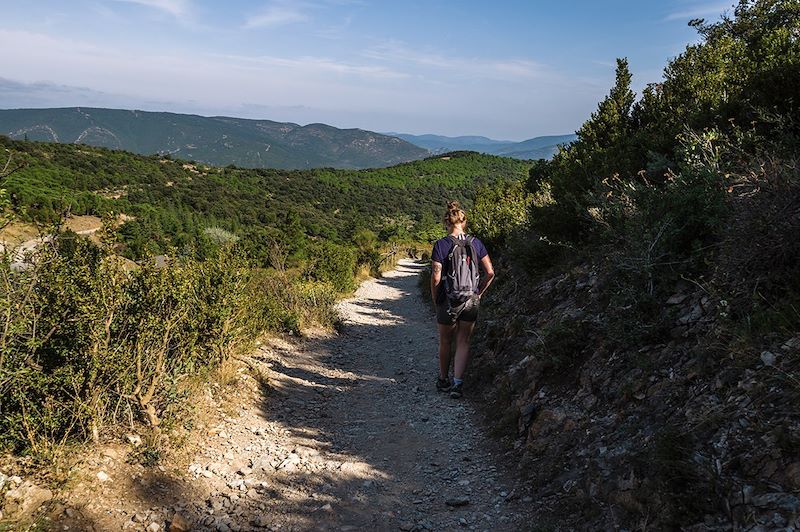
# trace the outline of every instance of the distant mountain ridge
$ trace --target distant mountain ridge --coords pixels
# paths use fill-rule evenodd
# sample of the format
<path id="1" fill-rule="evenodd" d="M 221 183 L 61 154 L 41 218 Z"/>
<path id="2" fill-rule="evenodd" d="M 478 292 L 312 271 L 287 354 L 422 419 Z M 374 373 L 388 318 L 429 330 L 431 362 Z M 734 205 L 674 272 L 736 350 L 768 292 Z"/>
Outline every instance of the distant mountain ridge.
<path id="1" fill-rule="evenodd" d="M 397 133 L 386 133 L 431 151 L 433 153 L 441 153 L 456 150 L 466 150 L 521 159 L 550 159 L 557 151 L 559 145 L 567 144 L 575 140 L 577 136 L 573 134 L 569 135 L 543 136 L 537 137 L 520 142 L 497 140 L 481 136 L 466 136 L 450 137 L 430 134 L 416 135 Z"/>
<path id="2" fill-rule="evenodd" d="M 232 164 L 243 167 L 267 167 L 287 169 L 300 169 L 321 167 L 354 168 L 385 167 L 430 156 L 427 150 L 398 138 L 360 129 L 340 129 L 324 124 L 310 124 L 305 126 L 289 123 L 228 117 L 211 117 L 163 112 L 74 107 L 66 108 L 0 110 L 0 133 L 12 138 L 67 143 L 81 143 L 149 155 L 155 153 L 170 154 L 182 159 L 193 160 L 219 166 Z"/>

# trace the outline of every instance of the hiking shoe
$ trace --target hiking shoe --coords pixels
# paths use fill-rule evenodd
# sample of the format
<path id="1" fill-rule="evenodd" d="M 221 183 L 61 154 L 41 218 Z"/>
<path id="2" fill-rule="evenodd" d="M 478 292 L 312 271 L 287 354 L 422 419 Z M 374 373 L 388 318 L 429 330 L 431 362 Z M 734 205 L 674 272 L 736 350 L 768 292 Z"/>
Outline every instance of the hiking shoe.
<path id="1" fill-rule="evenodd" d="M 457 383 L 459 384 L 455 384 L 450 387 L 450 397 L 454 399 L 458 399 L 462 397 L 462 391 L 463 383 Z"/>
<path id="2" fill-rule="evenodd" d="M 451 384 L 449 379 L 445 379 L 437 378 L 436 386 L 437 392 L 446 392 L 450 390 L 451 388 Z"/>

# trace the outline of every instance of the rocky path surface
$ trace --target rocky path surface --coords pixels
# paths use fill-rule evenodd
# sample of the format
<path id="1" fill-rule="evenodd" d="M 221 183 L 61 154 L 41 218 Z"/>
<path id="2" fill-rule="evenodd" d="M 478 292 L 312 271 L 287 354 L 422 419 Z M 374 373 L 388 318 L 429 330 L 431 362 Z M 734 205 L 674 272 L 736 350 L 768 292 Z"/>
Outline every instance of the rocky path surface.
<path id="1" fill-rule="evenodd" d="M 71 511 L 98 530 L 256 530 L 528 530 L 534 526 L 526 513 L 532 502 L 515 484 L 514 475 L 506 469 L 494 443 L 483 434 L 470 403 L 438 394 L 434 390 L 436 333 L 431 311 L 422 303 L 416 284 L 421 265 L 405 260 L 383 278 L 364 282 L 353 298 L 339 305 L 345 324 L 342 332 L 291 343 L 277 340 L 261 347 L 248 362 L 261 379 L 241 374 L 235 411 L 221 412 L 218 422 L 207 428 L 208 440 L 180 471 L 149 472 L 143 469 L 114 469 L 115 451 L 88 466 L 94 476 L 76 487 Z"/>

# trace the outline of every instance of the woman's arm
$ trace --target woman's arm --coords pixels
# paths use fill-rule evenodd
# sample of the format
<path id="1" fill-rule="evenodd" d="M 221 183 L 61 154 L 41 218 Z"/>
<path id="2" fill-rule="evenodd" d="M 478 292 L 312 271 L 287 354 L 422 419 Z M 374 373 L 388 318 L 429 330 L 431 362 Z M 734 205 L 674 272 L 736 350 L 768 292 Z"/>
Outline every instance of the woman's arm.
<path id="1" fill-rule="evenodd" d="M 479 288 L 478 296 L 481 297 L 485 291 L 489 286 L 492 282 L 495 276 L 493 266 L 490 257 L 487 255 L 481 259 L 481 264 L 484 274 L 482 277 L 481 282 Z"/>
<path id="2" fill-rule="evenodd" d="M 436 305 L 437 296 L 438 292 L 438 287 L 441 281 L 442 269 L 442 263 L 436 261 L 432 261 L 431 266 L 431 295 L 434 306 Z"/>

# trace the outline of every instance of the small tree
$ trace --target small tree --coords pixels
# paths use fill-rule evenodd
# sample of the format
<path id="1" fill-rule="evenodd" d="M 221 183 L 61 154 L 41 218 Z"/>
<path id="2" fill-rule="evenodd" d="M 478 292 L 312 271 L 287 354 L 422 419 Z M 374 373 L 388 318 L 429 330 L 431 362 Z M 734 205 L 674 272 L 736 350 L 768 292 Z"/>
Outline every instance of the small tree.
<path id="1" fill-rule="evenodd" d="M 550 206 L 540 228 L 549 236 L 557 240 L 577 240 L 586 235 L 586 230 L 590 222 L 587 212 L 592 205 L 592 194 L 606 178 L 614 175 L 633 176 L 638 169 L 631 138 L 634 127 L 632 116 L 635 94 L 630 88 L 631 76 L 627 59 L 617 59 L 616 81 L 607 97 L 599 104 L 598 108 L 577 132 L 578 139 L 570 145 L 562 148 L 550 164 L 551 194 L 555 204 Z M 541 176 L 537 176 L 536 185 L 540 187 L 544 180 Z"/>
<path id="2" fill-rule="evenodd" d="M 626 58 L 619 58 L 617 62 L 615 84 L 606 98 L 599 104 L 598 108 L 577 132 L 579 139 L 575 144 L 575 148 L 586 174 L 592 176 L 607 177 L 615 173 L 625 173 L 631 170 L 630 140 L 633 127 L 631 113 L 635 99 L 635 94 L 630 87 L 632 78 Z"/>

